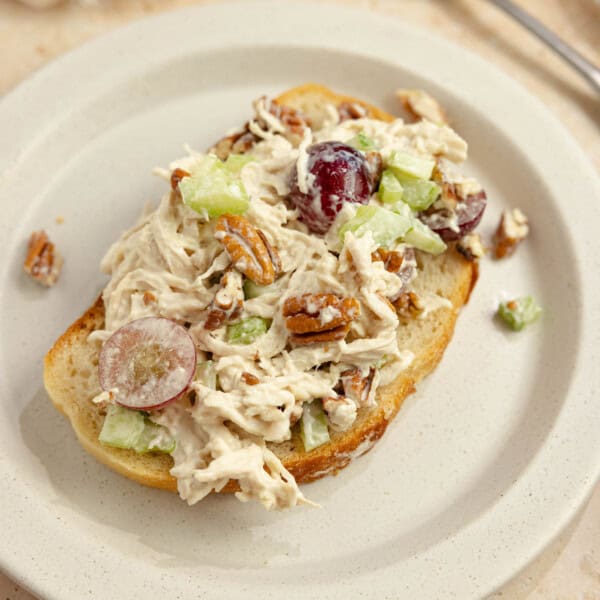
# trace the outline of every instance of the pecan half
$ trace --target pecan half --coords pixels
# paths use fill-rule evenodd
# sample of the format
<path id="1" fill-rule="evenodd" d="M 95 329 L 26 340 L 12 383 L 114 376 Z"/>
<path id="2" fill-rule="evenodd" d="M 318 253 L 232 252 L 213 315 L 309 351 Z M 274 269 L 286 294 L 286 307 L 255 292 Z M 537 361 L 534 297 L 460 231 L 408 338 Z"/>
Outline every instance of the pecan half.
<path id="1" fill-rule="evenodd" d="M 416 89 L 396 90 L 396 95 L 399 100 L 406 111 L 416 120 L 426 119 L 440 125 L 444 125 L 448 124 L 448 119 L 445 112 L 439 103 L 431 96 L 423 90 Z"/>
<path id="2" fill-rule="evenodd" d="M 54 244 L 50 241 L 45 231 L 41 230 L 31 234 L 28 246 L 27 255 L 23 266 L 26 273 L 42 285 L 49 287 L 54 285 L 59 277 L 63 262 L 62 257 L 55 248 Z"/>
<path id="3" fill-rule="evenodd" d="M 368 111 L 365 107 L 360 104 L 356 102 L 343 102 L 338 105 L 338 110 L 340 121 L 341 122 L 348 120 L 353 120 L 368 117 Z"/>
<path id="4" fill-rule="evenodd" d="M 244 216 L 226 214 L 219 217 L 215 230 L 215 238 L 223 244 L 235 268 L 244 274 L 247 278 L 260 285 L 271 285 L 281 270 L 281 264 L 277 251 L 268 241 L 265 235 L 248 221 Z"/>
<path id="5" fill-rule="evenodd" d="M 220 282 L 220 287 L 208 309 L 208 314 L 203 327 L 210 332 L 220 327 L 226 322 L 237 318 L 240 314 L 242 310 L 244 297 L 242 285 L 242 275 L 236 271 L 231 270 L 224 273 Z"/>
<path id="6" fill-rule="evenodd" d="M 354 297 L 340 297 L 334 294 L 320 293 L 322 294 L 308 294 L 288 298 L 283 307 L 283 314 L 286 319 L 286 327 L 291 332 L 290 341 L 300 345 L 344 339 L 349 330 L 351 322 L 360 314 L 360 305 Z"/>
<path id="7" fill-rule="evenodd" d="M 518 244 L 527 237 L 529 230 L 528 219 L 520 209 L 516 209 L 508 210 L 503 212 L 494 237 L 495 246 L 494 250 L 496 259 L 502 258 L 506 256 L 510 256 L 515 250 Z"/>
<path id="8" fill-rule="evenodd" d="M 399 317 L 410 319 L 418 317 L 418 315 L 422 313 L 424 309 L 417 295 L 413 291 L 409 292 L 404 292 L 392 303 Z"/>
<path id="9" fill-rule="evenodd" d="M 342 372 L 340 376 L 345 396 L 355 401 L 358 406 L 364 406 L 370 404 L 373 399 L 375 391 L 373 384 L 376 373 L 376 369 L 373 367 L 370 368 L 368 373 L 365 377 L 360 368 L 354 367 Z"/>

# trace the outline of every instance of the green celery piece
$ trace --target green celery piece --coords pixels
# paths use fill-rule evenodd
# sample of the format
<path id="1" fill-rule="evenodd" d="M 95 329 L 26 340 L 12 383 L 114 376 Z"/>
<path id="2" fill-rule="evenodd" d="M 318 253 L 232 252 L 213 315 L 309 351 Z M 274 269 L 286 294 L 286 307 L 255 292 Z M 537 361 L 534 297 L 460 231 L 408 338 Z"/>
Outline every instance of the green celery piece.
<path id="1" fill-rule="evenodd" d="M 441 193 L 441 187 L 436 183 L 429 180 L 400 177 L 399 181 L 403 189 L 403 194 L 402 201 L 416 211 L 423 211 L 430 207 L 437 199 Z"/>
<path id="2" fill-rule="evenodd" d="M 377 147 L 374 141 L 363 132 L 361 131 L 353 138 L 347 144 L 357 149 L 365 152 L 377 150 Z"/>
<path id="3" fill-rule="evenodd" d="M 247 278 L 243 285 L 244 295 L 245 299 L 250 299 L 258 297 L 264 294 L 277 291 L 277 288 L 273 284 L 264 286 L 257 284 Z"/>
<path id="4" fill-rule="evenodd" d="M 163 427 L 153 422 L 146 418 L 144 421 L 145 426 L 142 432 L 131 448 L 139 453 L 156 452 L 171 453 L 175 449 L 176 443 L 174 439 L 166 433 Z"/>
<path id="5" fill-rule="evenodd" d="M 190 176 L 182 179 L 179 184 L 179 189 L 184 203 L 201 214 L 206 213 L 209 218 L 217 217 L 223 214 L 242 214 L 247 210 L 249 203 L 248 195 L 237 174 L 231 170 L 215 156 L 209 154 L 203 158 L 199 165 L 195 167 Z"/>
<path id="6" fill-rule="evenodd" d="M 103 444 L 114 447 L 126 449 L 131 448 L 135 443 L 144 430 L 144 416 L 141 412 L 125 408 L 115 405 L 109 405 L 103 425 L 99 435 L 99 441 Z"/>
<path id="7" fill-rule="evenodd" d="M 403 186 L 391 170 L 387 169 L 383 171 L 380 182 L 378 192 L 379 197 L 382 203 L 387 204 L 395 204 L 403 200 Z"/>
<path id="8" fill-rule="evenodd" d="M 227 327 L 227 338 L 230 343 L 237 344 L 249 344 L 255 341 L 260 336 L 266 333 L 270 324 L 269 320 L 259 317 L 248 317 L 236 323 L 232 324 Z"/>
<path id="9" fill-rule="evenodd" d="M 433 231 L 418 219 L 414 217 L 411 228 L 404 236 L 404 241 L 409 244 L 420 250 L 436 255 L 440 254 L 446 250 L 447 246 L 438 234 Z"/>
<path id="10" fill-rule="evenodd" d="M 124 449 L 132 449 L 139 453 L 158 451 L 170 453 L 174 448 L 175 442 L 170 436 L 160 435 L 162 428 L 145 417 L 143 412 L 125 408 L 117 405 L 109 405 L 99 437 L 99 441 L 104 445 Z M 157 446 L 151 443 L 160 436 Z"/>
<path id="11" fill-rule="evenodd" d="M 394 212 L 381 207 L 368 205 L 369 206 L 359 206 L 354 217 L 348 220 L 339 230 L 339 236 L 343 242 L 346 231 L 352 231 L 357 237 L 361 237 L 365 234 L 370 231 L 376 243 L 380 246 L 388 246 L 393 242 L 405 235 L 412 225 L 412 217 Z"/>
<path id="12" fill-rule="evenodd" d="M 304 447 L 307 452 L 312 450 L 330 441 L 327 419 L 319 400 L 304 404 L 300 427 L 300 434 Z"/>
<path id="13" fill-rule="evenodd" d="M 211 360 L 206 361 L 202 361 L 197 364 L 195 379 L 200 382 L 207 387 L 216 390 L 217 388 L 217 376 L 215 368 L 215 363 Z"/>
<path id="14" fill-rule="evenodd" d="M 402 177 L 409 176 L 417 179 L 430 180 L 435 165 L 435 161 L 418 157 L 404 152 L 394 151 L 387 162 L 387 167 L 393 170 L 396 175 Z"/>
<path id="15" fill-rule="evenodd" d="M 514 331 L 520 331 L 526 326 L 536 321 L 540 316 L 542 312 L 541 308 L 531 296 L 524 297 L 500 303 L 498 310 L 498 314 L 503 321 Z"/>
<path id="16" fill-rule="evenodd" d="M 225 161 L 224 165 L 229 171 L 233 173 L 238 174 L 244 166 L 250 162 L 254 161 L 254 157 L 244 154 L 230 154 Z"/>

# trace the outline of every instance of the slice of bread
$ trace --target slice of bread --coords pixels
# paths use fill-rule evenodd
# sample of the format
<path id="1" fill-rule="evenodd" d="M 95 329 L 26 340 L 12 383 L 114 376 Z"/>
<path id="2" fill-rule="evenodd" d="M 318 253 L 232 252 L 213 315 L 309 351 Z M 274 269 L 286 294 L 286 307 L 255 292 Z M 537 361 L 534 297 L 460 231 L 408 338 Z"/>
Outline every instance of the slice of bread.
<path id="1" fill-rule="evenodd" d="M 415 292 L 433 292 L 451 301 L 453 308 L 441 308 L 420 319 L 414 319 L 401 326 L 402 348 L 409 349 L 415 354 L 414 362 L 395 381 L 378 390 L 376 407 L 360 409 L 356 421 L 350 429 L 341 433 L 332 432 L 330 442 L 306 453 L 297 433 L 286 443 L 269 445 L 300 484 L 305 483 L 336 472 L 370 449 L 383 434 L 407 395 L 414 391 L 415 384 L 435 368 L 452 336 L 459 309 L 466 303 L 477 278 L 477 263 L 465 260 L 452 246 L 445 253 L 437 257 L 417 252 L 420 273 L 415 282 Z M 169 473 L 172 463 L 171 456 L 157 453 L 139 454 L 130 450 L 115 449 L 101 444 L 98 439 L 104 418 L 102 410 L 90 401 L 100 390 L 97 371 L 99 344 L 88 340 L 89 333 L 104 326 L 104 302 L 99 298 L 57 341 L 45 357 L 44 381 L 46 389 L 55 407 L 69 419 L 82 446 L 100 461 L 119 473 L 144 485 L 176 491 L 176 481 Z M 277 98 L 277 102 L 302 110 L 317 124 L 323 117 L 325 104 L 357 103 L 372 117 L 389 122 L 393 117 L 377 108 L 354 98 L 338 95 L 323 86 L 308 84 L 287 91 Z M 221 492 L 232 492 L 238 489 L 236 482 L 231 481 Z"/>

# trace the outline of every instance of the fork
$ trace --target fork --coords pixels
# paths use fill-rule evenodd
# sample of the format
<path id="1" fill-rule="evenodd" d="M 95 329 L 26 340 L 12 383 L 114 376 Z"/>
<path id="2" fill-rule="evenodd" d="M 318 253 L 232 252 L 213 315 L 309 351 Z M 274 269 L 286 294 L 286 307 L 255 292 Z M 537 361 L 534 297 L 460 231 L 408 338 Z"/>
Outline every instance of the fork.
<path id="1" fill-rule="evenodd" d="M 510 0 L 488 0 L 492 3 L 518 21 L 531 32 L 543 41 L 588 80 L 597 93 L 600 94 L 600 69 L 584 57 L 536 19 L 516 5 Z"/>

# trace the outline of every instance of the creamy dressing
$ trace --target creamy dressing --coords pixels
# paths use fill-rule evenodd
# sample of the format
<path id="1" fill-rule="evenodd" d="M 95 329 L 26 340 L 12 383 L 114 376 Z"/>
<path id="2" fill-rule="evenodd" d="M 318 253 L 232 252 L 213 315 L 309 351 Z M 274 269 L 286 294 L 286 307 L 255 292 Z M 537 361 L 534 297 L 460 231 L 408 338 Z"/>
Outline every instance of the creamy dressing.
<path id="1" fill-rule="evenodd" d="M 260 139 L 250 153 L 254 160 L 242 166 L 240 177 L 251 201 L 245 217 L 264 233 L 281 258 L 282 274 L 261 296 L 244 301 L 240 318 L 255 316 L 272 320 L 267 332 L 248 345 L 231 344 L 226 338 L 226 324 L 212 332 L 203 327 L 208 308 L 216 297 L 223 305 L 239 294 L 240 278 L 232 278 L 230 287 L 219 287 L 220 274 L 232 265 L 214 229 L 214 223 L 182 203 L 178 195 L 170 192 L 139 224 L 124 233 L 107 253 L 100 266 L 111 278 L 103 293 L 106 329 L 92 333 L 91 338 L 104 341 L 119 327 L 143 316 L 160 315 L 186 325 L 202 357 L 210 352 L 219 384 L 215 390 L 195 378 L 187 395 L 149 416 L 176 440 L 171 474 L 177 478 L 179 494 L 191 505 L 235 479 L 241 489 L 236 495 L 241 501 L 258 500 L 268 509 L 281 509 L 307 502 L 292 476 L 266 444 L 289 441 L 293 424 L 301 417 L 304 403 L 323 398 L 331 429 L 343 432 L 353 425 L 360 405 L 334 391 L 344 370 L 358 366 L 364 374 L 383 361 L 385 365 L 376 370 L 364 407 L 375 404 L 377 387 L 393 381 L 415 358 L 410 349 L 402 346 L 398 316 L 386 298 L 395 298 L 407 283 L 386 270 L 382 261 L 372 261 L 371 254 L 378 248 L 369 232 L 360 239 L 348 232 L 342 242 L 335 232 L 341 222 L 353 216 L 355 208 L 346 204 L 327 236 L 312 235 L 282 199 L 289 191 L 290 174 L 296 166 L 300 190 L 311 185 L 306 152 L 310 143 L 329 140 L 348 141 L 361 131 L 374 140 L 385 161 L 396 150 L 461 162 L 466 158 L 467 144 L 449 128 L 424 121 L 409 126 L 399 119 L 390 123 L 364 118 L 340 122 L 336 108 L 329 107 L 322 127 L 314 132 L 307 128 L 297 149 L 283 136 L 284 124 L 267 110 L 264 100 L 255 103 L 256 119 L 249 122 L 250 131 Z M 292 347 L 281 308 L 287 299 L 309 293 L 330 293 L 357 298 L 361 313 L 353 320 L 347 340 Z M 204 155 L 192 152 L 158 173 L 167 179 L 176 167 L 192 172 Z M 446 299 L 432 295 L 423 297 L 424 313 L 453 305 Z M 339 309 L 327 307 L 318 314 L 322 326 L 340 317 Z M 256 385 L 244 384 L 243 373 L 259 379 Z M 110 402 L 110 393 L 102 392 L 93 401 Z M 370 448 L 370 439 L 353 453 L 358 455 Z"/>

